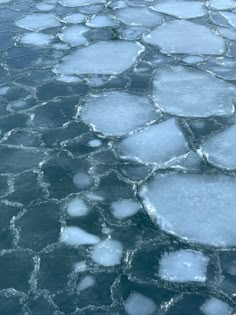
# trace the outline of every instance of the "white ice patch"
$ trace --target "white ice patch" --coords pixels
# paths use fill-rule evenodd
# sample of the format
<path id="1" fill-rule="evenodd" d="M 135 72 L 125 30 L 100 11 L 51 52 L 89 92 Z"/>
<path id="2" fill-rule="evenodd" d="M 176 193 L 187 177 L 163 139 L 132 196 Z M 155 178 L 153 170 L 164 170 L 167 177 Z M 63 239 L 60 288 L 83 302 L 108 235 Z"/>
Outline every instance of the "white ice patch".
<path id="1" fill-rule="evenodd" d="M 153 82 L 153 96 L 158 105 L 163 111 L 177 116 L 194 117 L 202 117 L 228 115 L 234 113 L 234 106 L 233 106 L 236 93 L 236 87 L 233 85 L 202 71 L 186 67 L 178 66 L 167 67 L 157 70 Z"/>
<path id="2" fill-rule="evenodd" d="M 60 26 L 60 24 L 55 15 L 51 13 L 35 13 L 26 16 L 16 21 L 15 24 L 19 27 L 29 30 L 34 31 L 38 31 L 55 27 Z"/>
<path id="3" fill-rule="evenodd" d="M 204 4 L 203 2 L 193 1 L 172 0 L 168 0 L 163 2 L 158 3 L 151 7 L 153 10 L 170 15 L 180 18 L 186 19 L 200 17 L 206 14 L 207 12 L 205 9 Z"/>
<path id="4" fill-rule="evenodd" d="M 94 4 L 102 3 L 106 3 L 106 0 L 60 0 L 59 3 L 64 6 L 67 7 L 76 7 L 89 5 Z"/>
<path id="5" fill-rule="evenodd" d="M 112 27 L 117 26 L 117 22 L 110 17 L 105 15 L 95 15 L 97 16 L 93 16 L 86 24 L 88 26 L 95 28 Z"/>
<path id="6" fill-rule="evenodd" d="M 85 272 L 87 270 L 87 266 L 86 261 L 81 261 L 77 263 L 74 265 L 74 271 L 79 273 L 81 272 Z"/>
<path id="7" fill-rule="evenodd" d="M 80 281 L 77 287 L 78 292 L 79 291 L 83 291 L 95 285 L 96 282 L 94 277 L 89 275 L 87 276 L 86 276 L 82 279 Z"/>
<path id="8" fill-rule="evenodd" d="M 19 41 L 23 44 L 29 45 L 42 46 L 50 44 L 54 37 L 51 35 L 41 33 L 37 32 L 32 32 L 28 33 L 24 33 Z"/>
<path id="9" fill-rule="evenodd" d="M 186 240 L 219 247 L 232 246 L 236 246 L 236 231 L 235 227 L 236 221 L 236 213 L 235 209 L 236 197 L 236 177 L 228 176 L 221 174 L 190 174 L 170 172 L 170 173 L 159 174 L 153 177 L 151 181 L 144 185 L 140 195 L 143 199 L 144 205 L 151 218 L 165 231 L 178 236 Z"/>
<path id="10" fill-rule="evenodd" d="M 231 315 L 233 310 L 232 309 L 229 305 L 222 301 L 215 298 L 212 298 L 208 300 L 202 305 L 200 309 L 203 313 L 205 315 Z"/>
<path id="11" fill-rule="evenodd" d="M 193 23 L 188 21 L 180 20 L 176 20 L 167 22 L 158 27 L 143 37 L 145 43 L 159 46 L 162 51 L 166 53 L 181 54 L 203 55 L 207 54 L 220 55 L 224 53 L 225 49 L 225 44 L 223 39 L 208 28 L 204 26 Z"/>
<path id="12" fill-rule="evenodd" d="M 49 11 L 51 10 L 56 6 L 52 4 L 48 4 L 43 2 L 41 3 L 36 4 L 36 6 L 35 6 L 38 10 L 43 11 Z"/>
<path id="13" fill-rule="evenodd" d="M 58 81 L 69 83 L 73 83 L 82 82 L 82 79 L 80 77 L 71 75 L 62 75 L 56 78 L 57 82 Z"/>
<path id="14" fill-rule="evenodd" d="M 115 11 L 114 14 L 119 20 L 128 25 L 133 25 L 152 26 L 157 25 L 161 23 L 163 19 L 158 13 L 153 12 L 150 10 L 144 7 L 130 7 L 128 8 L 120 9 Z"/>
<path id="15" fill-rule="evenodd" d="M 127 41 L 118 41 L 103 41 L 94 43 L 84 48 L 81 48 L 69 55 L 63 58 L 63 62 L 54 68 L 55 72 L 63 74 L 118 74 L 123 72 L 132 66 L 135 62 L 140 53 L 143 52 L 144 48 L 141 44 Z"/>
<path id="16" fill-rule="evenodd" d="M 123 200 L 115 201 L 111 203 L 112 212 L 113 216 L 117 218 L 118 219 L 124 219 L 128 217 L 132 216 L 138 212 L 139 209 L 140 211 L 140 205 L 137 201 L 130 199 L 125 199 Z"/>
<path id="17" fill-rule="evenodd" d="M 78 217 L 87 215 L 89 211 L 88 207 L 82 199 L 77 197 L 77 198 L 72 199 L 68 204 L 67 207 L 67 212 L 69 216 L 74 217 Z"/>
<path id="18" fill-rule="evenodd" d="M 119 91 L 113 91 L 109 92 L 105 92 L 91 96 L 86 99 L 85 104 L 81 111 L 81 117 L 84 122 L 92 126 L 97 131 L 101 132 L 106 135 L 119 136 L 124 135 L 131 131 L 136 129 L 157 118 L 155 106 L 148 97 Z"/>
<path id="19" fill-rule="evenodd" d="M 236 3 L 235 0 L 209 0 L 209 7 L 215 10 L 224 10 L 231 9 L 236 7 Z"/>
<path id="20" fill-rule="evenodd" d="M 94 247 L 91 253 L 91 257 L 94 262 L 100 265 L 108 267 L 114 266 L 120 264 L 122 256 L 123 251 L 123 247 L 121 243 L 120 242 L 116 240 L 106 239 L 98 244 L 94 246 Z"/>
<path id="21" fill-rule="evenodd" d="M 144 163 L 155 163 L 161 165 L 182 155 L 187 153 L 189 151 L 187 143 L 182 133 L 176 123 L 174 119 L 169 119 L 165 121 L 155 125 L 153 125 L 139 132 L 130 135 L 125 139 L 121 141 L 117 148 L 120 156 L 124 159 L 128 159 L 133 160 Z"/>
<path id="22" fill-rule="evenodd" d="M 89 141 L 88 144 L 90 147 L 98 147 L 102 145 L 102 141 L 98 139 L 93 139 Z"/>
<path id="23" fill-rule="evenodd" d="M 0 87 L 0 96 L 6 95 L 10 89 L 10 87 Z"/>
<path id="24" fill-rule="evenodd" d="M 139 293 L 135 293 L 131 294 L 126 302 L 125 306 L 125 310 L 127 314 L 132 315 L 154 315 L 156 311 L 156 306 L 153 300 Z"/>
<path id="25" fill-rule="evenodd" d="M 205 256 L 200 252 L 192 250 L 181 250 L 169 253 L 165 253 L 162 257 L 160 261 L 159 268 L 159 275 L 162 279 L 173 282 L 187 282 L 191 281 L 198 282 L 202 282 L 206 280 L 207 267 L 209 260 L 209 258 Z"/>
<path id="26" fill-rule="evenodd" d="M 82 245 L 93 245 L 99 243 L 100 239 L 96 236 L 87 232 L 84 230 L 78 227 L 74 226 L 67 226 L 69 227 L 64 227 L 61 232 L 60 239 L 61 242 L 67 245 L 73 246 L 76 247 Z"/>
<path id="27" fill-rule="evenodd" d="M 88 31 L 88 28 L 82 25 L 74 25 L 72 26 L 65 27 L 59 35 L 60 39 L 65 42 L 74 47 L 77 46 L 85 45 L 88 43 L 87 39 L 82 34 Z"/>
<path id="28" fill-rule="evenodd" d="M 86 16 L 84 14 L 80 13 L 76 13 L 69 15 L 65 16 L 62 20 L 63 23 L 73 24 L 82 23 L 84 20 Z"/>
<path id="29" fill-rule="evenodd" d="M 85 189 L 89 187 L 91 185 L 92 181 L 91 177 L 87 174 L 82 172 L 80 172 L 76 173 L 73 177 L 73 182 L 77 188 L 81 189 Z"/>

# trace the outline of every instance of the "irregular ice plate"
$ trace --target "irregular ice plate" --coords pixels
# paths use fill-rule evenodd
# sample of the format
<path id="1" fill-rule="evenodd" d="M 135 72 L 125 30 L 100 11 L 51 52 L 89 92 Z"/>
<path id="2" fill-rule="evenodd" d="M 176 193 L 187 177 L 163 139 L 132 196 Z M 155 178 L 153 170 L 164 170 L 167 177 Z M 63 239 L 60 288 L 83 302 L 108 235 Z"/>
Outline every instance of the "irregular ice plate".
<path id="1" fill-rule="evenodd" d="M 223 10 L 230 9 L 236 7 L 236 4 L 234 0 L 209 0 L 209 7 L 216 10 Z"/>
<path id="2" fill-rule="evenodd" d="M 55 72 L 63 74 L 118 74 L 123 72 L 132 66 L 135 62 L 140 53 L 143 52 L 144 48 L 141 44 L 135 43 L 128 41 L 122 41 L 119 40 L 115 41 L 102 41 L 94 43 L 84 48 L 81 48 L 69 55 L 63 58 L 63 62 L 54 68 Z"/>
<path id="3" fill-rule="evenodd" d="M 215 298 L 212 298 L 208 300 L 201 306 L 200 310 L 203 312 L 204 315 L 231 315 L 232 313 L 232 309 L 229 305 L 222 301 Z"/>
<path id="4" fill-rule="evenodd" d="M 235 227 L 236 221 L 236 213 L 235 209 L 236 199 L 236 178 L 234 177 L 221 174 L 190 174 L 171 172 L 155 175 L 148 183 L 144 185 L 140 193 L 146 210 L 155 223 L 159 224 L 162 229 L 167 232 L 190 241 L 220 247 L 236 246 L 236 231 Z"/>
<path id="5" fill-rule="evenodd" d="M 108 267 L 114 266 L 120 264 L 121 258 L 122 258 L 123 248 L 122 244 L 119 241 L 110 239 L 107 239 L 94 246 L 93 251 L 92 249 L 91 257 L 94 262 L 100 265 Z"/>
<path id="6" fill-rule="evenodd" d="M 121 141 L 117 148 L 118 154 L 124 159 L 128 159 L 133 160 L 144 163 L 155 163 L 161 165 L 167 162 L 188 152 L 188 146 L 186 141 L 182 133 L 176 123 L 173 118 L 152 126 L 151 126 L 137 133 L 129 135 L 127 138 Z"/>
<path id="7" fill-rule="evenodd" d="M 139 293 L 134 293 L 132 294 L 131 294 L 126 302 L 125 306 L 125 310 L 127 314 L 132 315 L 150 315 L 154 314 L 156 310 L 156 306 L 153 300 Z"/>
<path id="8" fill-rule="evenodd" d="M 140 208 L 140 204 L 136 201 L 131 199 L 125 199 L 121 200 L 112 202 L 111 206 L 113 211 L 112 212 L 113 216 L 119 219 L 124 219 L 124 218 L 132 216 L 137 213 L 137 212 Z"/>
<path id="9" fill-rule="evenodd" d="M 20 40 L 23 44 L 39 46 L 47 45 L 53 40 L 53 36 L 51 35 L 41 33 L 37 32 L 32 32 L 28 33 L 24 33 L 21 38 Z"/>
<path id="10" fill-rule="evenodd" d="M 144 7 L 128 7 L 122 9 L 116 10 L 115 9 L 114 14 L 119 20 L 128 25 L 133 25 L 152 26 L 157 25 L 161 23 L 163 19 L 158 13 L 155 13 L 148 9 Z"/>
<path id="11" fill-rule="evenodd" d="M 98 237 L 92 234 L 91 234 L 80 228 L 75 226 L 67 226 L 69 227 L 64 227 L 62 231 L 61 232 L 60 241 L 65 244 L 68 245 L 78 247 L 76 246 L 83 245 L 93 245 L 99 243 L 99 241 L 100 241 Z"/>
<path id="12" fill-rule="evenodd" d="M 174 66 L 170 67 L 165 67 L 156 71 L 153 82 L 153 96 L 158 105 L 163 111 L 177 116 L 194 117 L 206 117 L 214 115 L 217 116 L 233 114 L 234 110 L 233 102 L 236 95 L 236 87 L 233 85 L 215 77 L 205 72 L 187 67 L 179 66 Z"/>
<path id="13" fill-rule="evenodd" d="M 154 45 L 159 46 L 162 51 L 166 53 L 181 54 L 185 54 L 206 55 L 204 54 L 220 55 L 224 53 L 225 49 L 225 44 L 223 39 L 208 28 L 204 26 L 194 23 L 188 21 L 180 20 L 173 20 L 165 23 L 155 29 L 143 37 L 144 42 Z"/>
<path id="14" fill-rule="evenodd" d="M 72 46 L 77 46 L 84 45 L 88 43 L 87 39 L 82 34 L 88 31 L 88 28 L 82 25 L 74 25 L 72 26 L 65 27 L 59 35 L 60 39 L 65 42 L 71 45 Z"/>
<path id="15" fill-rule="evenodd" d="M 67 213 L 72 217 L 80 217 L 88 214 L 89 210 L 87 204 L 86 206 L 85 202 L 80 198 L 77 197 L 71 200 L 70 200 L 67 206 Z"/>
<path id="16" fill-rule="evenodd" d="M 119 136 L 124 135 L 131 131 L 136 129 L 157 118 L 156 109 L 153 103 L 148 97 L 140 95 L 125 92 L 115 91 L 109 91 L 89 96 L 85 101 L 85 104 L 81 111 L 80 116 L 85 123 L 93 126 L 96 131 L 99 131 L 106 135 Z"/>
<path id="17" fill-rule="evenodd" d="M 165 253 L 161 258 L 159 265 L 159 276 L 163 279 L 168 281 L 177 282 L 190 282 L 188 281 L 201 282 L 206 280 L 207 267 L 209 260 L 209 258 L 205 256 L 200 252 L 193 250 L 180 250 L 175 252 Z"/>
<path id="18" fill-rule="evenodd" d="M 51 13 L 35 13 L 28 15 L 16 21 L 15 24 L 20 27 L 29 30 L 34 31 L 38 31 L 46 29 L 55 27 L 60 26 L 60 24 L 55 15 Z"/>
<path id="19" fill-rule="evenodd" d="M 89 5 L 93 4 L 102 3 L 106 3 L 106 0 L 60 0 L 59 3 L 64 6 L 67 7 L 76 7 Z"/>

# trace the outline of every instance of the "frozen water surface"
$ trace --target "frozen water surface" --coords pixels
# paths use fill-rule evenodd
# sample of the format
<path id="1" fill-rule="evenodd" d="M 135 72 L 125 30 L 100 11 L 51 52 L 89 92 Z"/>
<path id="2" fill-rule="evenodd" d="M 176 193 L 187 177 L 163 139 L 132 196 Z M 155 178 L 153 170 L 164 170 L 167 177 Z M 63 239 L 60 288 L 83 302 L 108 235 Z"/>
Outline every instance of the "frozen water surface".
<path id="1" fill-rule="evenodd" d="M 76 13 L 69 15 L 65 16 L 62 20 L 62 22 L 70 24 L 70 23 L 73 24 L 82 23 L 84 20 L 86 16 L 87 15 L 85 15 L 81 13 Z"/>
<path id="2" fill-rule="evenodd" d="M 78 217 L 86 215 L 89 211 L 88 207 L 82 199 L 78 198 L 73 198 L 75 199 L 70 200 L 67 206 L 67 213 L 72 217 Z"/>
<path id="3" fill-rule="evenodd" d="M 121 243 L 119 241 L 110 239 L 106 239 L 98 244 L 94 246 L 94 247 L 91 253 L 91 257 L 94 262 L 100 265 L 107 267 L 115 266 L 120 264 L 123 252 L 123 247 Z"/>
<path id="4" fill-rule="evenodd" d="M 87 30 L 88 32 L 88 28 L 82 25 L 75 25 L 71 26 L 65 27 L 59 35 L 59 36 L 61 39 L 63 41 L 71 45 L 72 46 L 79 46 L 87 44 L 88 42 L 84 36 L 83 35 Z"/>
<path id="5" fill-rule="evenodd" d="M 215 10 L 225 10 L 235 8 L 236 6 L 235 0 L 209 0 L 209 4 L 210 8 L 214 9 Z"/>
<path id="6" fill-rule="evenodd" d="M 63 228 L 63 229 L 61 233 L 60 240 L 60 241 L 65 244 L 72 246 L 87 245 L 91 245 L 99 243 L 99 238 L 96 236 L 87 232 L 84 230 L 78 227 L 74 226 L 70 226 Z"/>
<path id="7" fill-rule="evenodd" d="M 60 24 L 56 17 L 56 15 L 52 13 L 34 13 L 36 14 L 27 15 L 24 17 L 16 21 L 16 25 L 24 29 L 30 30 L 33 31 L 39 31 L 55 27 L 60 26 Z"/>
<path id="8" fill-rule="evenodd" d="M 202 311 L 204 315 L 232 315 L 232 309 L 229 305 L 222 301 L 215 298 L 214 298 L 207 300 L 201 307 L 201 311 Z"/>
<path id="9" fill-rule="evenodd" d="M 125 200 L 115 201 L 111 204 L 111 205 L 113 216 L 117 218 L 118 219 L 124 219 L 128 217 L 132 216 L 137 213 L 137 212 L 140 208 L 140 204 L 138 202 L 131 199 L 123 199 Z"/>
<path id="10" fill-rule="evenodd" d="M 41 33 L 37 32 L 32 32 L 30 33 L 24 33 L 20 40 L 21 42 L 22 43 L 28 45 L 35 45 L 37 46 L 46 45 L 50 44 L 53 39 L 53 36 L 51 35 Z"/>
<path id="11" fill-rule="evenodd" d="M 59 1 L 63 6 L 68 7 L 75 7 L 91 5 L 91 4 L 104 3 L 107 1 L 103 0 L 61 0 Z"/>
<path id="12" fill-rule="evenodd" d="M 156 306 L 153 300 L 139 293 L 134 293 L 130 296 L 129 297 L 127 301 L 126 300 L 125 309 L 126 313 L 130 315 L 150 315 L 155 314 L 156 308 Z"/>

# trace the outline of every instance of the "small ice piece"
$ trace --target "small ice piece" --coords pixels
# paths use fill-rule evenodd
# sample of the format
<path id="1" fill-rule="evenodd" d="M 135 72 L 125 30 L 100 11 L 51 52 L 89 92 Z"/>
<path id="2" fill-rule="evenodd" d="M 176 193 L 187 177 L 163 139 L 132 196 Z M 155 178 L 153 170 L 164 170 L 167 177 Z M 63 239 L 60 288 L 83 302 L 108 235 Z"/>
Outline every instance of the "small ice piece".
<path id="1" fill-rule="evenodd" d="M 191 281 L 198 282 L 202 282 L 206 281 L 207 266 L 210 259 L 204 255 L 200 252 L 193 250 L 180 250 L 178 251 L 169 253 L 165 253 L 161 258 L 159 266 L 159 275 L 162 279 L 173 282 L 187 282 Z"/>
<path id="2" fill-rule="evenodd" d="M 62 75 L 56 78 L 57 82 L 58 81 L 69 83 L 75 83 L 82 82 L 82 79 L 80 77 L 71 75 Z"/>
<path id="3" fill-rule="evenodd" d="M 22 44 L 30 45 L 41 46 L 47 45 L 50 44 L 53 39 L 53 36 L 51 35 L 41 33 L 37 32 L 31 32 L 27 33 L 24 33 L 21 38 L 20 40 Z"/>
<path id="4" fill-rule="evenodd" d="M 41 3 L 36 4 L 36 8 L 41 11 L 49 11 L 51 10 L 56 6 L 52 4 L 48 4 L 43 2 Z"/>
<path id="5" fill-rule="evenodd" d="M 176 123 L 174 118 L 172 118 L 158 124 L 150 126 L 143 130 L 139 132 L 130 135 L 125 139 L 121 141 L 117 148 L 119 156 L 124 159 L 128 159 L 136 161 L 143 163 L 154 163 L 159 165 L 163 164 L 180 156 L 187 153 L 189 151 L 187 143 L 182 133 Z"/>
<path id="6" fill-rule="evenodd" d="M 106 15 L 96 15 L 92 17 L 86 24 L 88 26 L 95 28 L 112 27 L 117 26 L 117 24 L 114 19 Z"/>
<path id="7" fill-rule="evenodd" d="M 82 279 L 81 280 L 78 285 L 77 288 L 78 291 L 83 291 L 95 285 L 96 282 L 94 277 L 90 275 L 86 276 Z"/>
<path id="8" fill-rule="evenodd" d="M 10 89 L 10 87 L 0 87 L 0 96 L 3 96 L 7 94 L 7 93 Z"/>
<path id="9" fill-rule="evenodd" d="M 212 298 L 208 300 L 201 306 L 200 310 L 205 314 L 203 315 L 231 315 L 233 310 L 232 309 L 229 305 L 222 301 L 215 298 Z"/>
<path id="10" fill-rule="evenodd" d="M 236 14 L 229 12 L 222 12 L 221 15 L 226 18 L 229 24 L 235 28 L 236 28 Z"/>
<path id="11" fill-rule="evenodd" d="M 176 20 L 167 22 L 156 28 L 149 33 L 143 37 L 144 42 L 154 45 L 159 46 L 162 51 L 166 53 L 180 54 L 201 55 L 211 54 L 214 55 L 220 55 L 224 53 L 225 49 L 225 44 L 223 39 L 208 28 L 204 26 L 187 21 L 181 20 Z M 206 42 L 208 43 L 206 46 Z"/>
<path id="12" fill-rule="evenodd" d="M 98 147 L 102 145 L 102 141 L 98 139 L 93 139 L 89 141 L 88 144 L 89 146 L 94 147 Z"/>
<path id="13" fill-rule="evenodd" d="M 204 6 L 204 2 L 193 1 L 173 0 L 169 0 L 162 2 L 158 3 L 151 7 L 153 10 L 170 15 L 180 18 L 185 19 L 194 18 L 204 16 L 207 12 Z"/>
<path id="14" fill-rule="evenodd" d="M 139 209 L 140 211 L 140 205 L 138 202 L 131 199 L 126 199 L 122 200 L 116 201 L 111 204 L 113 216 L 117 218 L 118 219 L 124 219 L 128 217 L 132 216 L 138 212 Z"/>
<path id="15" fill-rule="evenodd" d="M 38 31 L 46 29 L 55 27 L 60 26 L 60 24 L 57 19 L 55 15 L 51 13 L 35 13 L 26 16 L 16 21 L 15 24 L 19 27 L 29 30 L 34 31 Z"/>
<path id="16" fill-rule="evenodd" d="M 231 170 L 236 169 L 236 125 L 234 125 L 229 128 L 213 136 L 206 141 L 202 146 L 202 151 L 206 156 L 209 162 L 219 167 L 224 169 Z"/>
<path id="17" fill-rule="evenodd" d="M 187 173 L 168 172 L 156 175 L 148 182 L 143 187 L 140 193 L 142 199 L 146 210 L 154 222 L 160 225 L 161 229 L 169 233 L 190 241 L 217 247 L 227 247 L 236 245 L 236 231 L 235 227 L 236 221 L 236 213 L 235 209 L 236 197 L 236 178 L 232 176 L 220 174 L 195 174 Z"/>
<path id="18" fill-rule="evenodd" d="M 119 241 L 110 239 L 106 239 L 98 244 L 94 246 L 94 247 L 91 253 L 91 257 L 94 262 L 98 264 L 103 266 L 108 267 L 114 266 L 120 264 L 122 256 L 123 251 L 123 247 L 121 243 Z"/>
<path id="19" fill-rule="evenodd" d="M 225 10 L 235 8 L 236 6 L 235 0 L 209 0 L 209 3 L 208 4 L 211 9 L 218 10 Z"/>
<path id="20" fill-rule="evenodd" d="M 74 265 L 74 270 L 77 272 L 85 272 L 87 270 L 87 266 L 86 261 L 81 261 L 77 263 Z"/>
<path id="21" fill-rule="evenodd" d="M 61 232 L 60 239 L 61 242 L 67 245 L 73 246 L 76 247 L 82 245 L 92 245 L 96 244 L 100 242 L 100 239 L 95 235 L 91 234 L 80 228 L 76 226 L 67 226 L 69 227 L 64 227 Z"/>
<path id="22" fill-rule="evenodd" d="M 65 16 L 62 20 L 63 23 L 73 24 L 82 23 L 84 20 L 86 16 L 87 15 L 85 15 L 81 13 L 76 13 L 69 15 Z"/>
<path id="23" fill-rule="evenodd" d="M 156 109 L 153 103 L 148 97 L 119 91 L 109 91 L 90 96 L 85 100 L 85 104 L 81 111 L 81 117 L 84 122 L 92 126 L 95 131 L 99 131 L 106 135 L 119 136 L 125 135 L 131 131 L 136 129 L 157 118 L 156 113 Z"/>
<path id="24" fill-rule="evenodd" d="M 91 5 L 91 4 L 106 3 L 106 0 L 60 0 L 59 3 L 64 6 L 67 7 L 75 7 Z"/>
<path id="25" fill-rule="evenodd" d="M 127 314 L 132 315 L 154 315 L 156 311 L 156 306 L 153 300 L 139 293 L 134 293 L 130 295 L 126 302 L 125 306 L 125 310 Z"/>
<path id="26" fill-rule="evenodd" d="M 199 56 L 188 56 L 184 58 L 183 57 L 183 61 L 189 64 L 194 64 L 204 61 L 204 58 L 203 58 Z"/>
<path id="27" fill-rule="evenodd" d="M 87 39 L 82 34 L 88 31 L 88 28 L 82 25 L 74 25 L 72 26 L 65 27 L 59 35 L 59 38 L 63 41 L 69 44 L 74 47 L 77 46 L 85 45 L 88 43 Z"/>
<path id="28" fill-rule="evenodd" d="M 80 198 L 77 197 L 73 199 L 68 203 L 67 210 L 68 215 L 72 217 L 78 217 L 87 215 L 89 211 L 88 207 L 85 203 L 85 202 Z"/>
<path id="29" fill-rule="evenodd" d="M 13 0 L 0 0 L 0 4 L 4 4 L 9 2 Z"/>
<path id="30" fill-rule="evenodd" d="M 147 8 L 143 7 L 127 7 L 129 8 L 120 9 L 115 11 L 114 15 L 121 21 L 127 25 L 133 25 L 152 26 L 157 25 L 161 23 L 163 19 L 158 13 L 153 12 Z"/>
<path id="31" fill-rule="evenodd" d="M 91 177 L 87 174 L 82 172 L 80 172 L 76 173 L 73 177 L 73 182 L 77 188 L 81 189 L 85 189 L 89 187 L 91 185 L 92 181 Z"/>
<path id="32" fill-rule="evenodd" d="M 236 93 L 236 87 L 233 85 L 200 70 L 190 68 L 181 66 L 173 66 L 171 67 L 164 67 L 157 71 L 154 77 L 153 84 L 153 96 L 161 110 L 162 110 L 173 115 L 189 117 L 208 117 L 213 115 L 217 116 L 228 115 L 234 113 L 234 106 L 233 106 Z"/>
<path id="33" fill-rule="evenodd" d="M 123 72 L 132 66 L 135 62 L 140 53 L 144 51 L 144 47 L 140 44 L 127 41 L 116 40 L 118 41 L 102 41 L 94 43 L 86 47 L 81 48 L 69 55 L 63 58 L 62 63 L 55 67 L 54 71 L 58 73 L 65 74 L 118 74 Z"/>

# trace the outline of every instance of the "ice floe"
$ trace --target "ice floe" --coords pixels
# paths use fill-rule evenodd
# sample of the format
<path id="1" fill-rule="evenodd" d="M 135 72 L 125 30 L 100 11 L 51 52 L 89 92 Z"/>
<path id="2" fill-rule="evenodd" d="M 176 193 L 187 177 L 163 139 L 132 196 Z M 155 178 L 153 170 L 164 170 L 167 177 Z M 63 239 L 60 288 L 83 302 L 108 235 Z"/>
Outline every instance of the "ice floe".
<path id="1" fill-rule="evenodd" d="M 143 52 L 144 48 L 141 44 L 128 41 L 118 41 L 102 41 L 94 43 L 86 47 L 79 49 L 70 55 L 63 58 L 63 62 L 54 68 L 55 72 L 63 74 L 118 74 L 123 72 L 132 66 L 135 62 L 140 53 Z M 97 62 L 99 59 L 99 63 Z"/>
<path id="2" fill-rule="evenodd" d="M 69 216 L 74 217 L 78 217 L 83 216 L 88 214 L 89 210 L 88 206 L 85 203 L 81 198 L 77 197 L 71 200 L 70 200 L 67 206 L 67 212 Z"/>
<path id="3" fill-rule="evenodd" d="M 85 6 L 95 4 L 102 3 L 106 3 L 106 0 L 60 0 L 59 3 L 64 6 L 67 7 L 74 7 Z"/>
<path id="4" fill-rule="evenodd" d="M 153 12 L 147 8 L 143 7 L 128 7 L 130 8 L 126 8 L 120 9 L 115 11 L 114 14 L 119 20 L 128 25 L 133 25 L 152 26 L 157 25 L 161 23 L 163 19 L 158 13 Z"/>
<path id="5" fill-rule="evenodd" d="M 198 282 L 202 282 L 206 280 L 207 266 L 210 259 L 204 255 L 200 252 L 193 250 L 180 250 L 175 252 L 165 253 L 161 258 L 159 265 L 159 276 L 163 279 L 168 281 L 177 282 L 187 282 L 191 281 Z"/>
<path id="6" fill-rule="evenodd" d="M 94 277 L 90 275 L 85 276 L 83 279 L 81 279 L 77 287 L 78 292 L 79 291 L 83 291 L 95 285 L 96 282 Z"/>
<path id="7" fill-rule="evenodd" d="M 223 17 L 225 17 L 229 24 L 235 28 L 236 28 L 236 14 L 228 12 L 223 12 L 221 13 Z"/>
<path id="8" fill-rule="evenodd" d="M 236 5 L 235 0 L 209 0 L 208 4 L 210 8 L 214 9 L 215 10 L 225 10 L 230 9 L 236 7 Z"/>
<path id="9" fill-rule="evenodd" d="M 236 89 L 234 85 L 230 84 L 207 73 L 199 70 L 181 66 L 176 66 L 172 67 L 165 67 L 157 70 L 153 81 L 153 95 L 154 99 L 160 108 L 164 111 L 174 115 L 190 117 L 202 117 L 228 115 L 234 113 L 234 106 L 233 106 L 236 93 Z"/>
<path id="10" fill-rule="evenodd" d="M 122 199 L 124 200 L 115 201 L 111 203 L 112 212 L 113 216 L 118 219 L 124 219 L 128 217 L 132 216 L 138 212 L 139 209 L 140 211 L 140 205 L 137 201 L 130 199 Z"/>
<path id="11" fill-rule="evenodd" d="M 24 33 L 20 39 L 21 43 L 23 44 L 39 46 L 42 46 L 50 44 L 54 37 L 51 35 L 46 34 L 37 32 L 31 32 L 27 33 Z"/>
<path id="12" fill-rule="evenodd" d="M 86 261 L 79 261 L 81 262 L 77 262 L 74 266 L 74 271 L 79 272 L 77 273 L 84 272 L 87 270 L 87 266 Z"/>
<path id="13" fill-rule="evenodd" d="M 231 315 L 233 310 L 228 304 L 222 301 L 215 298 L 212 298 L 208 300 L 201 306 L 200 310 L 203 312 L 204 315 Z"/>
<path id="14" fill-rule="evenodd" d="M 117 148 L 118 153 L 123 159 L 127 159 L 134 160 L 139 162 L 148 163 L 155 163 L 161 165 L 182 155 L 187 153 L 189 151 L 187 143 L 182 133 L 176 123 L 174 119 L 169 119 L 165 121 L 155 125 L 150 126 L 143 130 L 139 132 L 130 135 L 125 139 L 121 141 Z"/>
<path id="15" fill-rule="evenodd" d="M 117 26 L 117 24 L 115 20 L 110 17 L 106 15 L 94 15 L 87 23 L 86 21 L 86 25 L 95 28 L 112 27 Z"/>
<path id="16" fill-rule="evenodd" d="M 106 239 L 98 244 L 94 246 L 94 247 L 91 253 L 91 257 L 94 262 L 100 265 L 108 267 L 114 266 L 120 264 L 123 252 L 123 247 L 120 241 L 110 239 Z"/>
<path id="17" fill-rule="evenodd" d="M 92 183 L 92 178 L 88 174 L 81 172 L 76 173 L 73 177 L 73 182 L 77 188 L 81 189 L 85 189 L 89 187 Z"/>
<path id="18" fill-rule="evenodd" d="M 119 136 L 124 135 L 131 131 L 136 129 L 157 118 L 156 109 L 153 103 L 148 97 L 119 91 L 109 91 L 90 96 L 85 100 L 85 104 L 81 111 L 80 116 L 85 123 L 90 125 L 97 131 L 101 132 L 106 135 Z"/>
<path id="19" fill-rule="evenodd" d="M 132 315 L 154 315 L 156 311 L 157 308 L 153 300 L 139 293 L 132 293 L 127 300 L 125 306 L 125 310 L 127 314 Z"/>
<path id="20" fill-rule="evenodd" d="M 17 26 L 22 28 L 25 29 L 33 31 L 39 31 L 55 27 L 60 26 L 60 24 L 55 15 L 51 13 L 35 13 L 28 15 L 16 21 L 15 23 Z"/>
<path id="21" fill-rule="evenodd" d="M 63 18 L 62 21 L 64 23 L 73 24 L 82 23 L 86 17 L 87 16 L 81 13 L 74 13 L 69 15 L 68 15 Z"/>
<path id="22" fill-rule="evenodd" d="M 162 51 L 166 53 L 181 54 L 185 54 L 206 55 L 204 54 L 220 55 L 224 53 L 225 49 L 225 44 L 223 39 L 215 33 L 205 26 L 200 25 L 192 22 L 181 20 L 175 20 L 167 22 L 156 28 L 149 33 L 143 37 L 144 42 L 149 44 L 158 46 Z"/>
<path id="23" fill-rule="evenodd" d="M 183 173 L 167 172 L 167 173 L 155 175 L 148 183 L 144 185 L 140 194 L 143 200 L 146 209 L 152 219 L 165 231 L 187 240 L 204 244 L 221 247 L 236 246 L 236 232 L 235 228 L 236 216 L 235 208 L 236 196 L 236 178 L 234 177 L 221 174 L 187 174 Z"/>
<path id="24" fill-rule="evenodd" d="M 93 245 L 99 243 L 100 239 L 95 235 L 91 234 L 80 228 L 76 226 L 67 226 L 69 227 L 64 227 L 61 232 L 60 239 L 61 242 L 67 245 L 74 246 L 76 247 L 80 245 Z"/>
<path id="25" fill-rule="evenodd" d="M 86 45 L 88 43 L 87 39 L 82 34 L 88 31 L 88 28 L 82 25 L 74 25 L 72 26 L 65 27 L 59 35 L 60 39 L 70 45 L 75 47 L 76 46 Z"/>

